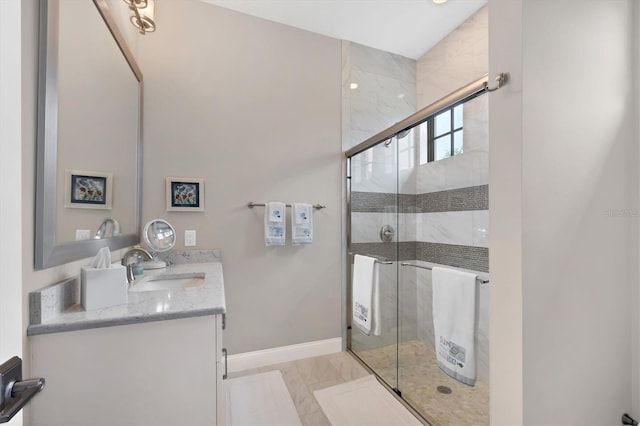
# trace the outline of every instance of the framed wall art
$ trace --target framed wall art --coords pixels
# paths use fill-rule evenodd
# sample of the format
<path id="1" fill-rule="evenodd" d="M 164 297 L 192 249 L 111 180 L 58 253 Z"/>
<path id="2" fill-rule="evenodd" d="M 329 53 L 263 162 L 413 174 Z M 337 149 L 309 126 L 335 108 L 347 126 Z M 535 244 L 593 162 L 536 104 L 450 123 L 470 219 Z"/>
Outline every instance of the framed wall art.
<path id="1" fill-rule="evenodd" d="M 64 207 L 69 208 L 100 209 L 112 209 L 112 184 L 113 178 L 111 173 L 95 172 L 91 171 L 71 170 L 67 169 L 65 172 L 65 198 Z"/>
<path id="2" fill-rule="evenodd" d="M 166 177 L 166 207 L 167 211 L 196 212 L 200 212 L 204 211 L 204 179 L 199 178 Z"/>

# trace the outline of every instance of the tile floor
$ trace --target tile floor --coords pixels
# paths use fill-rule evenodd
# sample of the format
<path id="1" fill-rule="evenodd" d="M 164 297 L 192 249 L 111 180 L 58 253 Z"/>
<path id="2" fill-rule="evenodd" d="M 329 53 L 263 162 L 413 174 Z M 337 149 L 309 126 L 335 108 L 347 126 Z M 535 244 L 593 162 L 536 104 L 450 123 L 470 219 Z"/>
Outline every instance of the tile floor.
<path id="1" fill-rule="evenodd" d="M 489 424 L 489 389 L 488 382 L 482 378 L 478 378 L 474 387 L 465 385 L 451 378 L 442 372 L 437 366 L 435 354 L 431 347 L 418 340 L 412 340 L 400 344 L 397 349 L 395 344 L 373 349 L 368 349 L 356 352 L 361 359 L 387 381 L 395 381 L 398 376 L 398 387 L 402 392 L 404 397 L 412 406 L 425 415 L 430 422 L 435 425 L 454 425 Z M 452 394 L 445 394 L 439 393 L 436 388 L 441 385 L 446 386 L 452 390 Z M 399 368 L 396 370 L 396 362 L 399 358 Z"/>
<path id="2" fill-rule="evenodd" d="M 369 374 L 351 355 L 345 352 L 278 364 L 263 367 L 229 374 L 229 378 L 239 377 L 248 375 L 276 370 L 280 370 L 286 385 L 292 398 L 303 425 L 330 425 L 330 424 L 313 395 L 314 390 L 322 389 L 363 377 Z"/>

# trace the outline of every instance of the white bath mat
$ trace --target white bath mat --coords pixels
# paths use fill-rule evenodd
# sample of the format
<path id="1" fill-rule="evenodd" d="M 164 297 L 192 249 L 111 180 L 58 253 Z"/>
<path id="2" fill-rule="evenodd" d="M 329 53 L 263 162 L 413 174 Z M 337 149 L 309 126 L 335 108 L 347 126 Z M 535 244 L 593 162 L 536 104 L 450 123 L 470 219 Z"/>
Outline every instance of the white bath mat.
<path id="1" fill-rule="evenodd" d="M 280 371 L 276 370 L 270 372 L 229 379 L 224 381 L 225 410 L 226 424 L 238 426 L 259 425 L 301 425 L 300 419 Z"/>
<path id="2" fill-rule="evenodd" d="M 422 425 L 419 421 L 377 381 L 374 376 L 370 375 L 362 378 L 324 389 L 315 391 L 314 395 L 331 424 L 335 426 L 348 425 Z"/>

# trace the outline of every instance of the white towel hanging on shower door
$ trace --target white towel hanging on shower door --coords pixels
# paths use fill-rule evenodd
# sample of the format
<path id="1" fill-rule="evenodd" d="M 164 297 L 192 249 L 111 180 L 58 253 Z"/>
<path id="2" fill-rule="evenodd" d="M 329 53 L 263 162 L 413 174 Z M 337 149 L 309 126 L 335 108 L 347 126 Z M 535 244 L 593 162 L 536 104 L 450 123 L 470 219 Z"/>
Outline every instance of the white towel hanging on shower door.
<path id="1" fill-rule="evenodd" d="M 471 386 L 475 385 L 476 375 L 475 340 L 476 322 L 476 283 L 477 275 L 448 268 L 433 267 L 432 271 L 433 301 L 433 315 L 436 355 L 439 368 L 454 379 Z"/>
<path id="2" fill-rule="evenodd" d="M 352 306 L 353 324 L 366 335 L 377 335 L 381 335 L 380 302 L 378 271 L 378 265 L 375 258 L 359 255 L 354 255 L 354 268 L 352 284 Z"/>

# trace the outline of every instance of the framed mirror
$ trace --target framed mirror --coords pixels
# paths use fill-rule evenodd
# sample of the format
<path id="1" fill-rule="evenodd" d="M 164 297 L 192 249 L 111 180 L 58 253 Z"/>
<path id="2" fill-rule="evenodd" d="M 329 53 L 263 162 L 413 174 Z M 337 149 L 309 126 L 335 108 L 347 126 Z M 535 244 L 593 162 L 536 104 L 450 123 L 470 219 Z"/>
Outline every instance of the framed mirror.
<path id="1" fill-rule="evenodd" d="M 142 74 L 112 16 L 105 0 L 40 0 L 39 82 L 36 195 L 35 268 L 42 269 L 93 256 L 104 246 L 114 250 L 139 243 L 141 234 L 142 94 Z"/>

